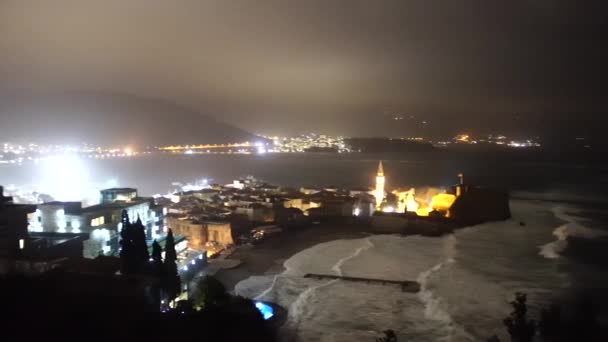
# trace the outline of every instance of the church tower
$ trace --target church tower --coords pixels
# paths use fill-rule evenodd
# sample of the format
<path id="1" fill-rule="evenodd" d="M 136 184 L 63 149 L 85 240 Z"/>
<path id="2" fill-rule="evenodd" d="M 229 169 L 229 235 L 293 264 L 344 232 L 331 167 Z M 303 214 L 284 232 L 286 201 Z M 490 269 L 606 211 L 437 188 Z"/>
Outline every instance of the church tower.
<path id="1" fill-rule="evenodd" d="M 378 169 L 376 177 L 376 182 L 375 195 L 374 193 L 376 200 L 376 207 L 379 208 L 384 199 L 385 189 L 384 190 L 385 184 L 385 179 L 383 169 L 382 161 L 379 161 Z"/>

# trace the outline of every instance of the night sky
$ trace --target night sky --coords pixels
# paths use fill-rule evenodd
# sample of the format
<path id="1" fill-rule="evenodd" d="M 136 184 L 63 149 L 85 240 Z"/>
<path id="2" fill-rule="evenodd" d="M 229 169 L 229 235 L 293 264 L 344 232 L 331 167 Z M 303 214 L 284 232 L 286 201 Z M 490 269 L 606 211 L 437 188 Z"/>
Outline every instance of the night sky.
<path id="1" fill-rule="evenodd" d="M 583 132 L 605 124 L 608 66 L 606 1 L 561 1 L 539 0 L 516 1 L 460 0 L 456 1 L 410 0 L 387 1 L 357 0 L 254 1 L 68 0 L 0 0 L 0 94 L 19 94 L 27 99 L 28 94 L 81 91 L 114 93 L 165 100 L 215 118 L 256 133 L 287 134 L 314 131 L 352 135 L 377 134 L 390 130 L 391 134 L 447 133 L 460 130 L 520 130 L 535 132 L 532 126 L 544 126 L 541 130 L 574 128 Z M 390 119 L 397 114 L 411 119 L 399 122 Z"/>

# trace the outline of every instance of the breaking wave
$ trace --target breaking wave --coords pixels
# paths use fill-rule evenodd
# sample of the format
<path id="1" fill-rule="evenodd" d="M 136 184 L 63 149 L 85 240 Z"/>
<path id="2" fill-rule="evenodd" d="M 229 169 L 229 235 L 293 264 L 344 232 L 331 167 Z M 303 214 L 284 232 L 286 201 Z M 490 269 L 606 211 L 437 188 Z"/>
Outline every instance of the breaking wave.
<path id="1" fill-rule="evenodd" d="M 577 237 L 590 239 L 608 235 L 606 232 L 601 231 L 589 228 L 579 223 L 575 217 L 566 213 L 566 208 L 562 206 L 559 206 L 552 209 L 555 217 L 566 223 L 556 228 L 552 234 L 558 239 L 540 246 L 539 254 L 548 259 L 556 259 L 568 248 L 568 237 Z M 574 211 L 574 209 L 569 209 L 569 211 Z"/>
<path id="2" fill-rule="evenodd" d="M 447 323 L 451 323 L 452 321 L 451 317 L 447 311 L 442 308 L 442 301 L 440 297 L 436 297 L 431 289 L 429 289 L 428 283 L 434 272 L 439 272 L 444 265 L 442 262 L 429 270 L 421 273 L 417 279 L 420 284 L 421 289 L 418 295 L 421 301 L 425 303 L 425 308 L 424 313 L 425 317 Z"/>
<path id="3" fill-rule="evenodd" d="M 283 341 L 323 341 L 327 342 L 373 340 L 388 328 L 396 331 L 400 340 L 458 342 L 484 340 L 496 333 L 502 340 L 507 338 L 502 320 L 510 311 L 509 302 L 515 292 L 521 291 L 529 294 L 535 305 L 569 283 L 568 275 L 555 268 L 550 260 L 538 257 L 538 247 L 555 235 L 565 236 L 573 231 L 585 234 L 590 232 L 575 225 L 556 228 L 556 214 L 546 202 L 514 201 L 512 205 L 514 219 L 500 222 L 493 222 L 457 231 L 452 235 L 436 238 L 418 236 L 376 235 L 361 239 L 339 240 L 319 244 L 295 254 L 284 262 L 285 271 L 280 274 L 251 277 L 237 284 L 235 292 L 246 297 L 275 302 L 288 310 L 287 320 L 281 331 Z M 417 294 L 402 292 L 398 286 L 361 283 L 338 280 L 321 280 L 303 277 L 306 273 L 332 274 L 366 278 L 419 281 L 421 288 Z"/>
<path id="4" fill-rule="evenodd" d="M 456 251 L 455 246 L 457 241 L 455 235 L 451 235 L 445 238 L 444 251 L 446 258 L 446 260 L 419 274 L 417 280 L 420 285 L 420 291 L 417 295 L 425 305 L 424 313 L 426 318 L 437 320 L 446 323 L 451 323 L 452 319 L 449 313 L 443 308 L 445 301 L 434 293 L 429 283 L 435 273 L 440 272 L 442 268 L 455 262 L 455 255 Z"/>

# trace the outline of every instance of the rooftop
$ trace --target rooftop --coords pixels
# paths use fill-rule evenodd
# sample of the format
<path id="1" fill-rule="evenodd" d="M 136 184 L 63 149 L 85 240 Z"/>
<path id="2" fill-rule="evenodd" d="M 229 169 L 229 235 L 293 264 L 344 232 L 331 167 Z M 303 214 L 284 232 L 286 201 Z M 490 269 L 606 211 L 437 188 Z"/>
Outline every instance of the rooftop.
<path id="1" fill-rule="evenodd" d="M 110 189 L 104 189 L 100 191 L 102 192 L 135 192 L 138 190 L 134 188 L 108 188 Z"/>
<path id="2" fill-rule="evenodd" d="M 107 210 L 116 210 L 128 208 L 135 205 L 141 204 L 152 201 L 152 198 L 138 197 L 128 201 L 116 201 L 109 203 L 103 203 L 83 208 L 81 212 L 85 213 L 86 212 L 93 212 Z"/>

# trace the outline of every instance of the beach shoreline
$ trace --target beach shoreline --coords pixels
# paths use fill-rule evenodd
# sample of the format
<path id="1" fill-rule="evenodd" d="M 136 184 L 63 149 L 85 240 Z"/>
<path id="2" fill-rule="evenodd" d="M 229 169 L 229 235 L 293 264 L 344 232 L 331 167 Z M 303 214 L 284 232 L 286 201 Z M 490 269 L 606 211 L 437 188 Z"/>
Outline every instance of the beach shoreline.
<path id="1" fill-rule="evenodd" d="M 284 271 L 283 263 L 289 258 L 301 251 L 321 243 L 345 239 L 359 239 L 372 235 L 368 225 L 340 222 L 325 222 L 304 228 L 289 230 L 265 240 L 258 244 L 240 246 L 227 258 L 240 260 L 241 264 L 237 268 L 219 270 L 214 276 L 224 284 L 229 291 L 233 292 L 236 284 L 252 276 L 273 275 L 278 274 Z"/>

